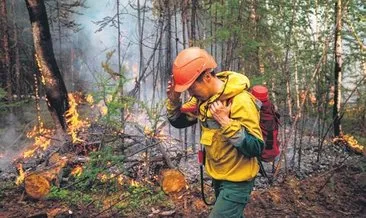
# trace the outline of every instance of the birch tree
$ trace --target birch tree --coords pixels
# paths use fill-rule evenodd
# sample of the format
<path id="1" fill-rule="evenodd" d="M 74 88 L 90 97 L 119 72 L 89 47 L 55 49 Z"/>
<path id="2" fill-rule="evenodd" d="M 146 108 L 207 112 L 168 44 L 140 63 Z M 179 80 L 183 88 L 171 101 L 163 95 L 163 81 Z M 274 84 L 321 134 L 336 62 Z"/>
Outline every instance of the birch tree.
<path id="1" fill-rule="evenodd" d="M 342 26 L 342 0 L 338 0 L 335 4 L 335 20 L 336 22 L 334 48 L 335 61 L 334 76 L 334 94 L 333 117 L 333 121 L 334 135 L 338 137 L 341 133 L 340 111 L 341 105 L 341 98 L 342 76 L 342 66 L 343 62 L 342 57 L 342 38 L 341 34 Z"/>

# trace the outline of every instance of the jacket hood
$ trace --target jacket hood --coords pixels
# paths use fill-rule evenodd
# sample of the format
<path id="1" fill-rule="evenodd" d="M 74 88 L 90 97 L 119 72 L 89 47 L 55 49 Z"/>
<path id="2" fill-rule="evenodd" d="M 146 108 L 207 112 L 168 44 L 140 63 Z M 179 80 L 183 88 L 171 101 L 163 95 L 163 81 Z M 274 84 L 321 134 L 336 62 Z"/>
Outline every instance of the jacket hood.
<path id="1" fill-rule="evenodd" d="M 207 102 L 212 102 L 218 99 L 222 101 L 225 100 L 229 99 L 235 96 L 245 90 L 247 90 L 250 86 L 250 82 L 248 78 L 245 75 L 231 71 L 226 71 L 215 74 L 217 77 L 224 82 L 224 86 L 223 86 L 222 90 L 215 95 L 209 98 Z"/>

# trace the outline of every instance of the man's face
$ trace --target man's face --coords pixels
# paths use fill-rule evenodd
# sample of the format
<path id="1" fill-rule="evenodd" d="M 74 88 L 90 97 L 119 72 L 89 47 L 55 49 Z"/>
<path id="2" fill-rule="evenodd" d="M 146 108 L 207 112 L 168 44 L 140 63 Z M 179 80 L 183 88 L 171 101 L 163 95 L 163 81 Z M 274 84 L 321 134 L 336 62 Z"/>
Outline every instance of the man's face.
<path id="1" fill-rule="evenodd" d="M 207 100 L 210 96 L 211 97 L 209 93 L 209 84 L 204 79 L 201 81 L 196 80 L 190 87 L 188 90 L 188 91 L 190 95 L 195 97 L 200 100 L 203 101 Z"/>

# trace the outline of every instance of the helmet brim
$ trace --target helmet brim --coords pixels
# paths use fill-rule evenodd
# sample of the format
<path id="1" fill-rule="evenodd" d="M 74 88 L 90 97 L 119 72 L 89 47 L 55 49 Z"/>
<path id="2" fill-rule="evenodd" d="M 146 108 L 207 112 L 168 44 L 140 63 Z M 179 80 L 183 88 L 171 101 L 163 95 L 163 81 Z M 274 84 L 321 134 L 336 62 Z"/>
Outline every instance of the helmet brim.
<path id="1" fill-rule="evenodd" d="M 193 81 L 187 84 L 182 85 L 176 84 L 174 86 L 174 91 L 176 92 L 180 92 L 180 93 L 185 91 L 193 84 L 195 80 L 193 80 Z"/>

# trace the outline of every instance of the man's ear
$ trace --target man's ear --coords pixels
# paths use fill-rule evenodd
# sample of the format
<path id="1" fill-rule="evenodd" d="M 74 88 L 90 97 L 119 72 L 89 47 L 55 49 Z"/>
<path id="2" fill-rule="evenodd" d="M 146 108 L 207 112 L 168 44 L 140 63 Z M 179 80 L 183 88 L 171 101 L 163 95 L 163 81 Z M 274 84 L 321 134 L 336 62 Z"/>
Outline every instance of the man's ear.
<path id="1" fill-rule="evenodd" d="M 204 77 L 203 76 L 204 80 L 206 80 L 208 83 L 212 78 L 212 76 L 210 72 L 206 71 Z"/>

